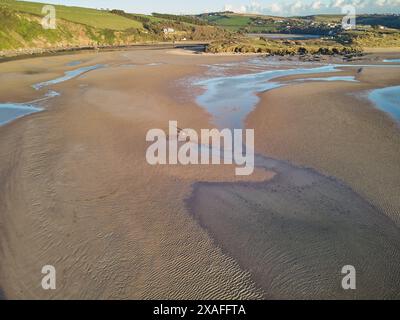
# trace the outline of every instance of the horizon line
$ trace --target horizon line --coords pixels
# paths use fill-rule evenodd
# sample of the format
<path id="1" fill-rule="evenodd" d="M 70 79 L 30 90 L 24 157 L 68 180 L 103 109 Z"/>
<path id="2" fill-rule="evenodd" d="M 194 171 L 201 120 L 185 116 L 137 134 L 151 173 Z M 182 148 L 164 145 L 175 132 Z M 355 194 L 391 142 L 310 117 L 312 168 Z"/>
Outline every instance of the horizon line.
<path id="1" fill-rule="evenodd" d="M 262 16 L 291 18 L 296 17 L 318 16 L 322 15 L 327 16 L 344 16 L 346 15 L 340 12 L 336 13 L 329 13 L 325 12 L 319 13 L 313 13 L 293 15 L 277 15 L 264 13 L 250 12 L 237 12 L 228 10 L 212 11 L 206 11 L 193 13 L 185 12 L 176 12 L 156 11 L 144 13 L 142 12 L 135 12 L 129 11 L 125 9 L 119 8 L 105 8 L 92 6 L 80 5 L 57 4 L 51 3 L 51 0 L 42 2 L 42 0 L 37 1 L 21 0 L 14 0 L 20 2 L 26 2 L 48 4 L 56 6 L 73 7 L 79 8 L 94 9 L 101 11 L 121 10 L 127 13 L 132 14 L 138 14 L 151 15 L 154 13 L 164 14 L 179 15 L 190 15 L 194 16 L 198 15 L 214 13 L 231 13 L 241 15 L 253 15 Z M 399 16 L 400 13 L 386 12 L 388 13 L 374 13 L 360 12 L 356 15 L 386 15 Z"/>

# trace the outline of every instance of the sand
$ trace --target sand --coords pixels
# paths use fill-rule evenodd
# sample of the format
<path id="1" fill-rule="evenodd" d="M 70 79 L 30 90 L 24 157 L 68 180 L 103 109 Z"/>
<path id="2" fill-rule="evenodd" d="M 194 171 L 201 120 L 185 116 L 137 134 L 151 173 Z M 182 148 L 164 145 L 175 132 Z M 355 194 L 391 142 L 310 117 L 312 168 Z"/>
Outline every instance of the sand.
<path id="1" fill-rule="evenodd" d="M 192 198 L 188 201 L 194 216 L 204 228 L 208 230 L 225 251 L 239 262 L 243 269 L 249 270 L 254 280 L 265 292 L 266 299 L 399 299 L 400 272 L 397 268 L 400 263 L 400 233 L 394 222 L 345 185 L 336 179 L 324 176 L 312 169 L 300 168 L 284 162 L 259 156 L 256 162 L 258 167 L 264 167 L 278 172 L 273 179 L 266 182 L 248 183 L 241 182 L 229 183 L 200 183 L 196 184 Z M 357 290 L 344 290 L 341 286 L 342 275 L 340 270 L 347 265 L 355 266 L 357 274 Z"/>
<path id="2" fill-rule="evenodd" d="M 259 156 L 258 167 L 264 167 L 277 173 L 272 181 L 257 183 L 197 183 L 189 203 L 192 214 L 211 235 L 227 254 L 235 258 L 244 270 L 248 270 L 257 284 L 263 288 L 266 298 L 273 299 L 399 299 L 400 276 L 397 268 L 400 264 L 399 193 L 400 151 L 399 124 L 385 114 L 373 107 L 366 97 L 369 90 L 377 87 L 398 84 L 400 80 L 398 69 L 344 67 L 334 76 L 355 76 L 359 82 L 314 82 L 293 83 L 298 78 L 328 77 L 332 74 L 301 76 L 289 76 L 278 79 L 292 85 L 259 94 L 261 101 L 246 120 L 246 127 L 254 129 L 256 136 L 256 152 L 267 157 Z M 356 267 L 358 278 L 357 291 L 344 291 L 341 286 L 341 268 L 349 264 Z M 277 159 L 290 160 L 289 164 L 273 158 Z M 371 64 L 375 57 L 365 62 Z"/>
<path id="3" fill-rule="evenodd" d="M 313 167 L 322 173 L 339 178 L 382 210 L 399 226 L 400 222 L 400 145 L 399 125 L 388 115 L 376 109 L 366 97 L 366 93 L 373 88 L 394 85 L 400 83 L 400 74 L 397 69 L 365 68 L 360 75 L 353 71 L 360 83 L 335 82 L 329 83 L 302 83 L 261 94 L 261 103 L 247 119 L 247 127 L 255 129 L 257 150 L 264 154 L 305 166 Z M 347 70 L 342 75 L 348 75 L 352 72 Z"/>
<path id="4" fill-rule="evenodd" d="M 321 278 L 300 277 L 307 268 L 306 259 L 299 257 L 297 268 L 291 265 L 289 286 L 280 286 L 288 273 L 277 259 L 260 259 L 259 253 L 273 244 L 278 246 L 276 253 L 289 255 L 304 245 L 300 243 L 307 235 L 319 254 L 326 248 L 346 233 L 335 234 L 336 226 L 355 233 L 350 252 L 356 250 L 358 262 L 364 256 L 373 257 L 380 245 L 368 247 L 370 235 L 372 242 L 385 244 L 378 261 L 397 261 L 399 212 L 399 148 L 398 127 L 390 118 L 374 108 L 360 96 L 365 90 L 398 82 L 400 74 L 392 69 L 384 73 L 376 69 L 364 71 L 358 77 L 362 83 L 302 83 L 261 94 L 261 102 L 246 121 L 246 127 L 255 128 L 257 153 L 289 161 L 296 165 L 313 167 L 328 185 L 325 198 L 331 209 L 348 215 L 328 223 L 333 233 L 328 237 L 318 229 L 327 225 L 326 212 L 318 212 L 320 222 L 310 234 L 292 224 L 272 224 L 268 238 L 263 232 L 268 225 L 268 216 L 257 216 L 259 211 L 269 213 L 269 201 L 246 210 L 255 222 L 261 222 L 256 229 L 239 228 L 245 218 L 236 215 L 256 193 L 259 199 L 270 199 L 271 193 L 263 190 L 274 189 L 274 168 L 257 170 L 251 177 L 235 178 L 233 166 L 149 166 L 145 160 L 147 129 L 156 128 L 167 129 L 169 120 L 177 120 L 181 127 L 210 128 L 210 116 L 194 102 L 198 90 L 187 85 L 191 79 L 207 74 L 206 64 L 242 61 L 249 57 L 171 54 L 169 50 L 132 50 L 47 57 L 2 63 L 0 74 L 0 101 L 25 102 L 41 97 L 46 91 L 36 92 L 29 85 L 57 77 L 78 66 L 65 66 L 70 61 L 83 61 L 78 67 L 100 63 L 108 67 L 89 72 L 80 77 L 51 87 L 62 95 L 45 102 L 46 111 L 25 117 L 0 128 L 0 287 L 5 298 L 64 299 L 231 299 L 344 297 L 331 275 L 325 277 L 330 285 L 315 289 Z M 384 269 L 390 273 L 380 283 L 379 278 L 372 279 L 360 294 L 349 295 L 343 298 L 394 298 L 399 284 L 393 265 L 389 263 Z M 41 267 L 53 264 L 57 271 L 57 291 L 44 291 L 41 287 Z M 251 241 L 239 250 L 217 230 L 232 230 L 228 238 L 245 239 L 262 236 L 256 250 L 248 250 Z M 297 203 L 290 188 L 289 198 L 284 194 L 277 214 L 292 220 L 293 208 Z M 350 213 L 335 205 L 341 200 L 358 199 Z M 337 256 L 346 256 L 344 241 L 339 241 Z M 329 254 L 317 255 L 312 262 L 323 258 L 337 262 Z M 289 227 L 288 237 L 273 228 Z M 200 190 L 207 201 L 194 202 Z M 232 198 L 232 190 L 238 187 L 243 189 Z M 329 184 L 331 174 L 336 177 L 334 187 Z M 327 199 L 334 194 L 341 195 L 330 203 Z M 217 190 L 201 189 L 202 183 Z M 315 187 L 307 198 L 315 199 Z M 220 216 L 209 216 L 214 210 L 221 212 Z M 222 199 L 218 202 L 214 197 L 219 194 Z M 199 223 L 201 216 L 209 218 Z M 360 240 L 362 250 L 356 247 Z"/>
<path id="5" fill-rule="evenodd" d="M 47 111 L 23 118 L 0 128 L 0 174 L 1 178 L 0 207 L 0 283 L 6 299 L 32 298 L 37 299 L 87 299 L 258 298 L 263 295 L 246 272 L 230 257 L 224 254 L 190 216 L 185 207 L 184 199 L 190 196 L 192 183 L 199 180 L 214 181 L 235 181 L 234 166 L 210 167 L 150 167 L 145 159 L 147 129 L 156 128 L 167 128 L 168 120 L 174 119 L 184 126 L 195 128 L 208 128 L 208 115 L 192 102 L 190 90 L 183 88 L 175 81 L 200 72 L 206 68 L 194 65 L 191 61 L 157 52 L 135 51 L 43 58 L 5 63 L 1 70 L 1 101 L 32 100 L 43 94 L 28 88 L 30 84 L 63 75 L 67 61 L 84 60 L 86 64 L 105 63 L 109 67 L 87 73 L 81 77 L 52 87 L 62 95 L 47 102 Z M 55 265 L 57 272 L 57 291 L 44 291 L 41 287 L 41 268 L 48 264 Z M 268 178 L 268 173 L 261 170 L 248 179 L 261 181 Z M 150 66 L 145 64 L 162 61 L 166 64 Z M 119 67 L 128 63 L 139 64 L 134 67 Z M 25 74 L 34 67 L 39 73 Z"/>

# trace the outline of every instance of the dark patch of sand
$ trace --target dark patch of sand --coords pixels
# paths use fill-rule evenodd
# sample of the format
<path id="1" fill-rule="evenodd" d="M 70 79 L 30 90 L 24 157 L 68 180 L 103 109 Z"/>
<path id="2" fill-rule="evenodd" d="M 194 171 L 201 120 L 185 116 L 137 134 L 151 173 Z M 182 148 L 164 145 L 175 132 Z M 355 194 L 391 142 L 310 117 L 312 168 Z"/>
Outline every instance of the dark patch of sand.
<path id="1" fill-rule="evenodd" d="M 276 171 L 277 175 L 272 181 L 248 183 L 199 183 L 195 185 L 193 195 L 188 201 L 188 206 L 193 214 L 221 248 L 238 262 L 244 270 L 248 270 L 252 275 L 254 281 L 265 290 L 267 298 L 312 299 L 395 299 L 400 297 L 400 231 L 392 221 L 348 187 L 336 179 L 319 174 L 315 170 L 292 166 L 286 162 L 257 157 L 257 166 Z M 341 286 L 342 277 L 341 270 L 344 265 L 353 265 L 357 272 L 357 290 L 344 291 Z"/>

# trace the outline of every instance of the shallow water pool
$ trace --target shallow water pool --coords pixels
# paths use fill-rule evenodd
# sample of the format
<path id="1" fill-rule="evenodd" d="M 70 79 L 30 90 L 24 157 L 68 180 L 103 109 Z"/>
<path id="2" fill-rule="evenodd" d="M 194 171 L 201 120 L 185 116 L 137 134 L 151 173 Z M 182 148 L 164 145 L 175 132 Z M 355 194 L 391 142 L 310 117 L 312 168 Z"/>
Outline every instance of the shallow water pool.
<path id="1" fill-rule="evenodd" d="M 400 121 L 400 86 L 395 86 L 379 89 L 373 90 L 368 96 L 371 101 L 375 104 L 377 108 L 387 113 L 393 118 L 397 121 Z"/>
<path id="2" fill-rule="evenodd" d="M 259 97 L 255 94 L 287 85 L 276 81 L 270 81 L 274 79 L 291 75 L 329 73 L 341 71 L 332 65 L 313 68 L 300 68 L 284 70 L 270 70 L 256 73 L 233 76 L 218 77 L 205 80 L 198 81 L 194 84 L 204 87 L 206 89 L 204 93 L 197 97 L 197 103 L 208 111 L 212 115 L 214 124 L 221 128 L 227 128 L 231 129 L 238 128 L 242 128 L 243 122 L 247 116 L 254 108 L 259 101 Z"/>
<path id="3" fill-rule="evenodd" d="M 37 90 L 41 89 L 44 87 L 60 83 L 74 78 L 82 74 L 96 69 L 102 68 L 105 66 L 101 64 L 96 64 L 98 65 L 88 66 L 65 72 L 64 76 L 60 77 L 54 79 L 39 83 L 33 85 L 32 87 Z"/>
<path id="4" fill-rule="evenodd" d="M 16 119 L 26 115 L 42 111 L 44 109 L 36 107 L 32 105 L 23 104 L 7 103 L 0 103 L 0 126 L 10 122 Z"/>

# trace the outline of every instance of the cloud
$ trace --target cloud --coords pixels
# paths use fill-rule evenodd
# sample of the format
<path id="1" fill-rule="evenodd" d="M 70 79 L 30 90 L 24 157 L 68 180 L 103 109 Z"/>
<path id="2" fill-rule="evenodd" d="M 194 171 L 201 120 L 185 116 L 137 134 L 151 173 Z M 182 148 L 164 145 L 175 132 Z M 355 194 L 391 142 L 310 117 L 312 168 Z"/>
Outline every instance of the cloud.
<path id="1" fill-rule="evenodd" d="M 342 8 L 347 5 L 351 5 L 355 6 L 357 12 L 361 13 L 400 13 L 400 0 L 316 0 L 312 1 L 298 0 L 279 1 L 277 0 L 273 2 L 262 1 L 265 3 L 253 1 L 246 5 L 234 6 L 229 4 L 225 5 L 224 10 L 240 13 L 253 13 L 277 15 L 290 15 L 307 14 L 330 13 L 340 13 Z"/>
<path id="2" fill-rule="evenodd" d="M 315 1 L 311 4 L 311 8 L 314 10 L 318 10 L 321 9 L 322 5 L 322 2 L 320 1 Z"/>
<path id="3" fill-rule="evenodd" d="M 270 11 L 273 13 L 277 13 L 282 11 L 282 9 L 281 5 L 280 5 L 276 3 L 272 3 L 270 6 Z"/>
<path id="4" fill-rule="evenodd" d="M 344 0 L 333 0 L 330 5 L 331 8 L 339 8 L 343 7 L 346 3 Z"/>

